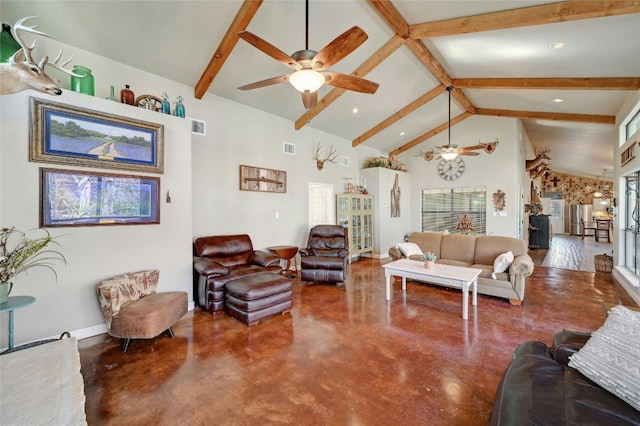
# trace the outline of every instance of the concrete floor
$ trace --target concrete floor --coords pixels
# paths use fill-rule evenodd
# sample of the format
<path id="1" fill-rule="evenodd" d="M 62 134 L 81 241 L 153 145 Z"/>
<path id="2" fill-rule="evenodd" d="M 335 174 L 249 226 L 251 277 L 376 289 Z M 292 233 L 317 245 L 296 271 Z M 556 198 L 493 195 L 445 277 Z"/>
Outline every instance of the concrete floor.
<path id="1" fill-rule="evenodd" d="M 517 346 L 528 339 L 551 343 L 555 333 L 562 330 L 593 331 L 605 321 L 601 302 L 632 304 L 631 299 L 613 281 L 611 275 L 537 266 L 529 279 L 523 305 L 513 307 L 506 300 L 480 295 L 477 306 L 470 309 L 468 321 L 461 320 L 461 293 L 454 289 L 410 282 L 406 293 L 402 292 L 399 279 L 395 281 L 390 302 L 385 301 L 384 273 L 380 260 L 364 259 L 349 265 L 348 278 L 343 286 L 294 284 L 294 305 L 291 313 L 267 319 L 251 328 L 219 312 L 215 317 L 199 309 L 187 313 L 174 327 L 176 337 L 134 341 L 126 355 L 120 351 L 119 340 L 104 334 L 78 342 L 85 385 L 87 421 L 91 425 L 290 425 L 487 425 L 497 385 Z"/>

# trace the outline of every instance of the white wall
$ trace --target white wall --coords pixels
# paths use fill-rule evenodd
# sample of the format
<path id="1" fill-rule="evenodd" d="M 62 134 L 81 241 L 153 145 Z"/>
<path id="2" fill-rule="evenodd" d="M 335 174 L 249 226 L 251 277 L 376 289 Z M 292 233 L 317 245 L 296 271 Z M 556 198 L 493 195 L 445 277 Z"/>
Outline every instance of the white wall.
<path id="1" fill-rule="evenodd" d="M 91 328 L 98 330 L 106 330 L 95 292 L 95 285 L 102 279 L 124 272 L 156 268 L 160 270 L 159 290 L 183 290 L 191 293 L 191 222 L 183 219 L 191 217 L 191 180 L 190 121 L 67 91 L 57 98 L 29 91 L 0 97 L 2 110 L 0 138 L 0 223 L 4 228 L 13 226 L 22 231 L 37 229 L 39 225 L 39 168 L 44 167 L 154 176 L 161 177 L 161 225 L 69 227 L 49 229 L 61 245 L 68 264 L 57 266 L 58 280 L 45 268 L 36 268 L 13 279 L 14 285 L 12 295 L 30 295 L 36 297 L 36 303 L 15 312 L 15 344 L 57 335 L 66 330 L 73 331 Z M 36 96 L 46 100 L 151 122 L 164 125 L 164 174 L 137 173 L 126 170 L 102 169 L 28 162 L 29 128 L 29 96 Z M 1 346 L 5 348 L 7 327 L 3 325 L 0 329 L 2 336 Z M 164 202 L 166 190 L 171 190 L 172 204 Z M 2 322 L 6 325 L 7 313 L 2 315 Z"/>
<path id="2" fill-rule="evenodd" d="M 367 191 L 374 196 L 374 257 L 387 257 L 389 248 L 400 242 L 403 242 L 404 235 L 410 231 L 411 201 L 410 197 L 411 191 L 411 173 L 377 167 L 360 170 L 361 176 L 367 180 Z M 391 191 L 397 174 L 400 190 L 400 217 L 391 217 Z"/>
<path id="3" fill-rule="evenodd" d="M 465 173 L 459 178 L 452 182 L 442 180 L 437 173 L 438 160 L 425 161 L 422 157 L 411 156 L 406 154 L 400 156 L 401 161 L 406 165 L 411 177 L 411 231 L 421 231 L 421 193 L 422 189 L 485 186 L 487 195 L 487 235 L 495 235 L 519 237 L 522 227 L 518 220 L 518 209 L 521 202 L 518 198 L 519 188 L 522 184 L 522 170 L 524 166 L 521 127 L 518 120 L 510 118 L 473 116 L 452 127 L 452 144 L 463 146 L 492 141 L 497 137 L 500 141 L 496 151 L 489 155 L 482 150 L 479 156 L 463 156 L 466 167 Z M 506 206 L 502 215 L 494 211 L 491 195 L 499 189 L 506 193 Z M 429 146 L 441 146 L 447 143 L 447 133 L 443 132 L 430 140 Z"/>

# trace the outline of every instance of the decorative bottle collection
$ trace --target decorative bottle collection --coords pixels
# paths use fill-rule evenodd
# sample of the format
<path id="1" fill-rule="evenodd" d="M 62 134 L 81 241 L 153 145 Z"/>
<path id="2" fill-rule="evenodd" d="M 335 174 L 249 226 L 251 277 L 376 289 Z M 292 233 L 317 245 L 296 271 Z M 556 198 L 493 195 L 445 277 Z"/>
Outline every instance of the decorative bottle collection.
<path id="1" fill-rule="evenodd" d="M 171 107 L 171 103 L 165 91 L 160 99 L 152 95 L 143 95 L 138 98 L 144 98 L 137 106 L 167 114 L 171 114 L 178 117 L 186 118 L 185 107 L 183 102 L 184 98 L 182 96 L 178 96 L 172 112 Z M 71 90 L 77 92 L 93 96 L 95 91 L 94 84 L 94 76 L 89 68 L 79 65 L 74 65 L 73 72 L 81 77 L 71 76 Z M 120 102 L 129 105 L 136 105 L 136 100 L 135 95 L 127 83 L 124 88 L 120 90 Z M 115 87 L 110 85 L 110 94 L 106 99 L 110 101 L 118 101 L 115 95 Z"/>

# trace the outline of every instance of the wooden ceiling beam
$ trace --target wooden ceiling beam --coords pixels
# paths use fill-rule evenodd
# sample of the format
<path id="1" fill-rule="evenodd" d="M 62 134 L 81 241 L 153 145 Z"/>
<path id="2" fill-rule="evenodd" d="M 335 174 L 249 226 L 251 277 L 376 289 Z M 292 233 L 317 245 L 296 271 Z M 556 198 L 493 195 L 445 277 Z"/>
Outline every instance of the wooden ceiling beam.
<path id="1" fill-rule="evenodd" d="M 632 77 L 594 78 L 590 77 L 588 78 L 484 78 L 454 79 L 451 84 L 457 88 L 494 89 L 546 89 L 569 90 L 636 90 L 640 89 L 640 77 Z"/>
<path id="2" fill-rule="evenodd" d="M 564 113 L 555 113 L 532 111 L 517 111 L 493 109 L 477 108 L 475 113 L 479 115 L 492 116 L 507 117 L 525 119 L 535 119 L 587 123 L 607 125 L 615 125 L 615 116 L 582 114 Z"/>
<path id="3" fill-rule="evenodd" d="M 407 45 L 421 62 L 422 62 L 430 73 L 436 77 L 443 87 L 438 87 L 422 97 L 414 101 L 396 113 L 375 126 L 366 133 L 352 141 L 352 146 L 357 146 L 380 131 L 394 123 L 441 93 L 443 89 L 451 85 L 452 80 L 444 68 L 428 49 L 422 40 L 416 40 L 412 38 L 408 38 L 407 28 L 410 27 L 408 23 L 392 3 L 388 0 L 369 0 L 369 3 L 396 33 L 398 37 L 405 39 Z M 452 92 L 452 96 L 460 103 L 467 113 L 471 114 L 475 113 L 475 107 L 460 89 L 456 89 Z M 420 143 L 419 139 L 425 135 L 417 138 L 405 145 Z M 402 152 L 403 148 L 399 147 L 396 151 Z"/>
<path id="4" fill-rule="evenodd" d="M 358 67 L 351 75 L 358 77 L 364 77 L 400 47 L 404 44 L 405 40 L 396 35 Z M 318 101 L 316 106 L 310 109 L 303 115 L 295 121 L 295 129 L 298 130 L 308 123 L 316 116 L 342 95 L 347 90 L 338 88 L 333 88 L 328 94 Z"/>
<path id="5" fill-rule="evenodd" d="M 416 39 L 455 35 L 539 25 L 620 15 L 640 13 L 640 1 L 595 1 L 571 0 L 569 1 L 529 7 L 460 18 L 417 24 L 412 25 L 410 30 L 411 38 Z"/>
<path id="6" fill-rule="evenodd" d="M 402 118 L 413 112 L 417 109 L 444 92 L 446 87 L 439 85 L 437 87 L 419 97 L 415 100 L 380 123 L 370 129 L 352 141 L 352 147 L 355 147 L 364 142 L 368 139 L 390 126 Z"/>
<path id="7" fill-rule="evenodd" d="M 405 39 L 410 38 L 410 26 L 408 23 L 394 6 L 390 0 L 369 0 L 369 4 L 375 9 L 397 35 Z"/>
<path id="8" fill-rule="evenodd" d="M 443 123 L 435 128 L 430 130 L 429 131 L 396 149 L 391 152 L 390 151 L 390 155 L 398 155 L 414 147 L 428 139 L 448 129 L 449 125 L 449 121 Z M 460 122 L 473 115 L 472 113 L 466 111 L 451 120 L 451 126 L 452 126 Z"/>
<path id="9" fill-rule="evenodd" d="M 195 98 L 202 99 L 220 70 L 230 55 L 238 40 L 239 40 L 238 33 L 245 30 L 248 25 L 255 15 L 263 0 L 245 0 L 214 54 L 195 87 L 194 93 Z"/>

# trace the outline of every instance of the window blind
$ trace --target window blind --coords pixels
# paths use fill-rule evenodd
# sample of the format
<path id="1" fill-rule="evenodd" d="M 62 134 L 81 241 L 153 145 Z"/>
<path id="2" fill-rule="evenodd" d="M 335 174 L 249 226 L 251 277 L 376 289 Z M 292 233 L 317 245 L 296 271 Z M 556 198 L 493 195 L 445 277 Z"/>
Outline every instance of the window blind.
<path id="1" fill-rule="evenodd" d="M 486 235 L 486 187 L 463 187 L 458 188 L 426 189 L 422 191 L 422 231 L 440 232 L 447 230 L 454 234 L 459 217 L 466 215 L 471 221 L 474 235 Z"/>

